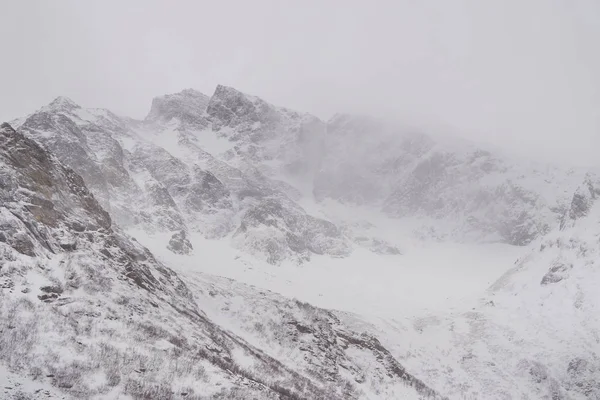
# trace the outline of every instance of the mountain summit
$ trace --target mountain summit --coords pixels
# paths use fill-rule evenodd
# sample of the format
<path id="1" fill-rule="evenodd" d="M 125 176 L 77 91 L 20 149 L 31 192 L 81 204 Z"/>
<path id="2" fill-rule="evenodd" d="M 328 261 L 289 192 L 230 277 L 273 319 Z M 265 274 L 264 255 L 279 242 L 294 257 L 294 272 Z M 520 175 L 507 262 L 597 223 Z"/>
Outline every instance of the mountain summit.
<path id="1" fill-rule="evenodd" d="M 206 123 L 204 117 L 205 111 L 209 101 L 209 97 L 193 89 L 186 89 L 180 92 L 157 97 L 153 99 L 151 109 L 146 119 L 148 121 L 161 122 L 166 123 L 176 118 L 181 123 L 191 127 L 200 128 L 205 127 Z"/>
<path id="2" fill-rule="evenodd" d="M 73 110 L 81 107 L 69 98 L 63 96 L 59 96 L 52 101 L 47 107 L 52 110 L 57 111 L 73 111 Z"/>

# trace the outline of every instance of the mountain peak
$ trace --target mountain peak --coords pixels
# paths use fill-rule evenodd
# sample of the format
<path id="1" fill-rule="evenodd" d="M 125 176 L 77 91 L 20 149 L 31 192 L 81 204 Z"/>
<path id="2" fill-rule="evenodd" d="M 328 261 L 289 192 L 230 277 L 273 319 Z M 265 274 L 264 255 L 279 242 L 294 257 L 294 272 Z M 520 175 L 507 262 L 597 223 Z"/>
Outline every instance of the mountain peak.
<path id="1" fill-rule="evenodd" d="M 276 107 L 257 97 L 246 94 L 234 88 L 223 85 L 217 85 L 214 93 L 209 102 L 207 109 L 207 113 L 212 119 L 214 124 L 213 127 L 228 126 L 232 127 L 242 125 L 248 129 L 258 123 L 267 124 L 277 121 L 280 117 L 276 111 Z"/>
<path id="2" fill-rule="evenodd" d="M 208 96 L 197 90 L 192 88 L 186 88 L 188 89 L 184 89 L 180 92 L 175 94 L 175 95 L 180 94 L 186 96 L 197 97 L 208 98 Z"/>
<path id="3" fill-rule="evenodd" d="M 209 101 L 208 96 L 194 89 L 185 89 L 180 92 L 156 97 L 153 99 L 151 109 L 145 120 L 157 122 L 168 122 L 175 118 L 186 124 L 189 124 L 202 126 L 206 125 L 203 116 Z"/>
<path id="4" fill-rule="evenodd" d="M 262 102 L 267 103 L 258 97 L 247 94 L 229 86 L 219 84 L 216 88 L 214 93 L 211 99 L 223 99 L 227 98 L 228 99 L 235 98 L 253 103 L 258 102 Z"/>
<path id="5" fill-rule="evenodd" d="M 215 89 L 215 95 L 221 93 L 227 93 L 225 92 L 234 93 L 243 94 L 243 93 L 236 89 L 232 87 L 220 84 L 218 84 Z"/>
<path id="6" fill-rule="evenodd" d="M 73 101 L 67 97 L 63 96 L 60 96 L 56 98 L 47 106 L 51 109 L 54 110 L 61 110 L 70 111 L 76 109 L 81 108 L 80 106 Z"/>
<path id="7" fill-rule="evenodd" d="M 1 124 L 0 125 L 0 129 L 4 131 L 12 132 L 16 132 L 15 131 L 12 126 L 9 123 L 5 122 Z"/>

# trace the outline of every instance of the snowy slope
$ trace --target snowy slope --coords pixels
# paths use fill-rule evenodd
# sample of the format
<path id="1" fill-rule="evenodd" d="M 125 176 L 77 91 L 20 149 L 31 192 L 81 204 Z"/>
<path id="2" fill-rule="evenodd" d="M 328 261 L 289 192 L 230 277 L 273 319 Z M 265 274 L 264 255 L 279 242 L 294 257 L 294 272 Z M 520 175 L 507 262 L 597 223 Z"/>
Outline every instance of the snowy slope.
<path id="1" fill-rule="evenodd" d="M 348 318 L 343 322 L 357 329 L 364 328 L 378 336 L 395 357 L 420 376 L 434 388 L 452 398 L 485 399 L 519 398 L 536 399 L 600 399 L 600 313 L 598 239 L 600 232 L 600 204 L 597 200 L 600 186 L 595 175 L 588 175 L 574 194 L 569 209 L 565 212 L 563 222 L 544 237 L 536 240 L 511 268 L 496 281 L 479 301 L 447 312 L 425 313 L 418 317 L 407 320 L 400 315 L 395 318 L 367 318 L 372 324 L 367 324 L 364 319 Z M 411 337 L 403 341 L 397 341 L 398 336 Z"/>

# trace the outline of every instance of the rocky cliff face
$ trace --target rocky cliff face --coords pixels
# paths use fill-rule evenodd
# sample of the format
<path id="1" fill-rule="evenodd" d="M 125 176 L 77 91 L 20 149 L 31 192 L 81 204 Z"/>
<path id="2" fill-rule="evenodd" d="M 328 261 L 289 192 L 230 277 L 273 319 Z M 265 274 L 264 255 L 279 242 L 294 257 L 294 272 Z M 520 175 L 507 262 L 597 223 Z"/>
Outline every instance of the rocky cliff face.
<path id="1" fill-rule="evenodd" d="M 367 379 L 380 379 L 367 372 L 362 382 L 349 380 L 339 371 L 353 361 L 347 359 L 348 345 L 357 346 L 365 353 L 385 354 L 380 368 L 398 372 L 385 378 L 387 391 L 400 384 L 405 393 L 438 398 L 436 393 L 406 371 L 381 347 L 360 344 L 357 334 L 332 321 L 326 323 L 326 329 L 336 329 L 337 334 L 327 333 L 329 353 L 324 355 L 335 374 L 326 376 L 310 373 L 308 368 L 278 361 L 260 348 L 270 349 L 268 341 L 258 342 L 258 347 L 214 323 L 200 307 L 204 294 L 214 297 L 212 282 L 193 282 L 192 290 L 177 274 L 157 261 L 149 251 L 122 233 L 85 185 L 83 179 L 36 143 L 4 124 L 0 129 L 0 299 L 0 361 L 32 385 L 55 387 L 68 398 L 113 398 L 126 395 L 136 399 L 149 398 L 241 398 L 336 399 L 361 397 L 369 386 L 361 384 Z M 227 296 L 261 297 L 254 289 L 239 287 L 218 294 Z M 286 342 L 283 346 L 293 352 L 299 351 L 300 343 Z M 311 315 L 329 315 L 324 310 L 312 309 Z M 19 396 L 34 396 L 37 392 L 26 393 L 19 389 Z M 292 301 L 281 299 L 281 303 L 291 305 Z M 271 326 L 272 334 L 278 333 L 278 328 Z M 279 310 L 273 306 L 273 317 Z"/>
<path id="2" fill-rule="evenodd" d="M 393 218 L 421 218 L 423 228 L 435 228 L 438 237 L 463 241 L 497 241 L 517 245 L 525 245 L 552 229 L 560 219 L 575 185 L 583 176 L 583 172 L 566 170 L 499 155 L 460 140 L 439 139 L 414 130 L 367 117 L 339 114 L 326 124 L 314 117 L 274 106 L 260 99 L 220 85 L 208 104 L 207 114 L 216 135 L 228 138 L 235 146 L 225 154 L 229 163 L 240 166 L 251 164 L 268 176 L 285 176 L 304 187 L 310 187 L 316 200 L 332 199 L 346 203 L 376 207 Z"/>
<path id="3" fill-rule="evenodd" d="M 163 124 L 168 124 L 173 122 L 181 128 L 200 129 L 204 128 L 209 124 L 205 117 L 205 111 L 209 101 L 209 97 L 193 89 L 186 89 L 181 92 L 157 97 L 152 102 L 151 110 L 145 120 Z"/>
<path id="4" fill-rule="evenodd" d="M 207 113 L 213 124 L 212 127 L 216 134 L 230 140 L 236 145 L 226 156 L 228 160 L 235 163 L 240 157 L 244 161 L 251 162 L 269 176 L 278 175 L 282 172 L 308 177 L 313 171 L 322 150 L 321 145 L 325 132 L 325 124 L 312 115 L 299 113 L 288 109 L 274 106 L 257 97 L 247 95 L 232 88 L 219 85 L 208 104 Z"/>

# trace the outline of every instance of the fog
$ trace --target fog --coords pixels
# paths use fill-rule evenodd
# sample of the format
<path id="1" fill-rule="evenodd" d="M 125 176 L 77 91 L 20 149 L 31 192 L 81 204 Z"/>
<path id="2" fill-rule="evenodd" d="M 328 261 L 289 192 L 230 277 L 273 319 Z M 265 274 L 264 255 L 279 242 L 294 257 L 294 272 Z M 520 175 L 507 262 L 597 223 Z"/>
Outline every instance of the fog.
<path id="1" fill-rule="evenodd" d="M 600 141 L 600 3 L 595 0 L 455 1 L 312 1 L 296 2 L 266 1 L 238 2 L 190 1 L 18 1 L 4 2 L 0 36 L 1 61 L 0 66 L 0 120 L 7 120 L 27 114 L 62 94 L 86 107 L 106 107 L 123 115 L 141 118 L 148 112 L 152 97 L 191 87 L 210 95 L 219 82 L 262 97 L 272 103 L 312 113 L 326 120 L 336 112 L 357 112 L 392 118 L 427 130 L 458 135 L 499 146 L 534 157 L 576 164 L 597 164 L 596 149 Z"/>

